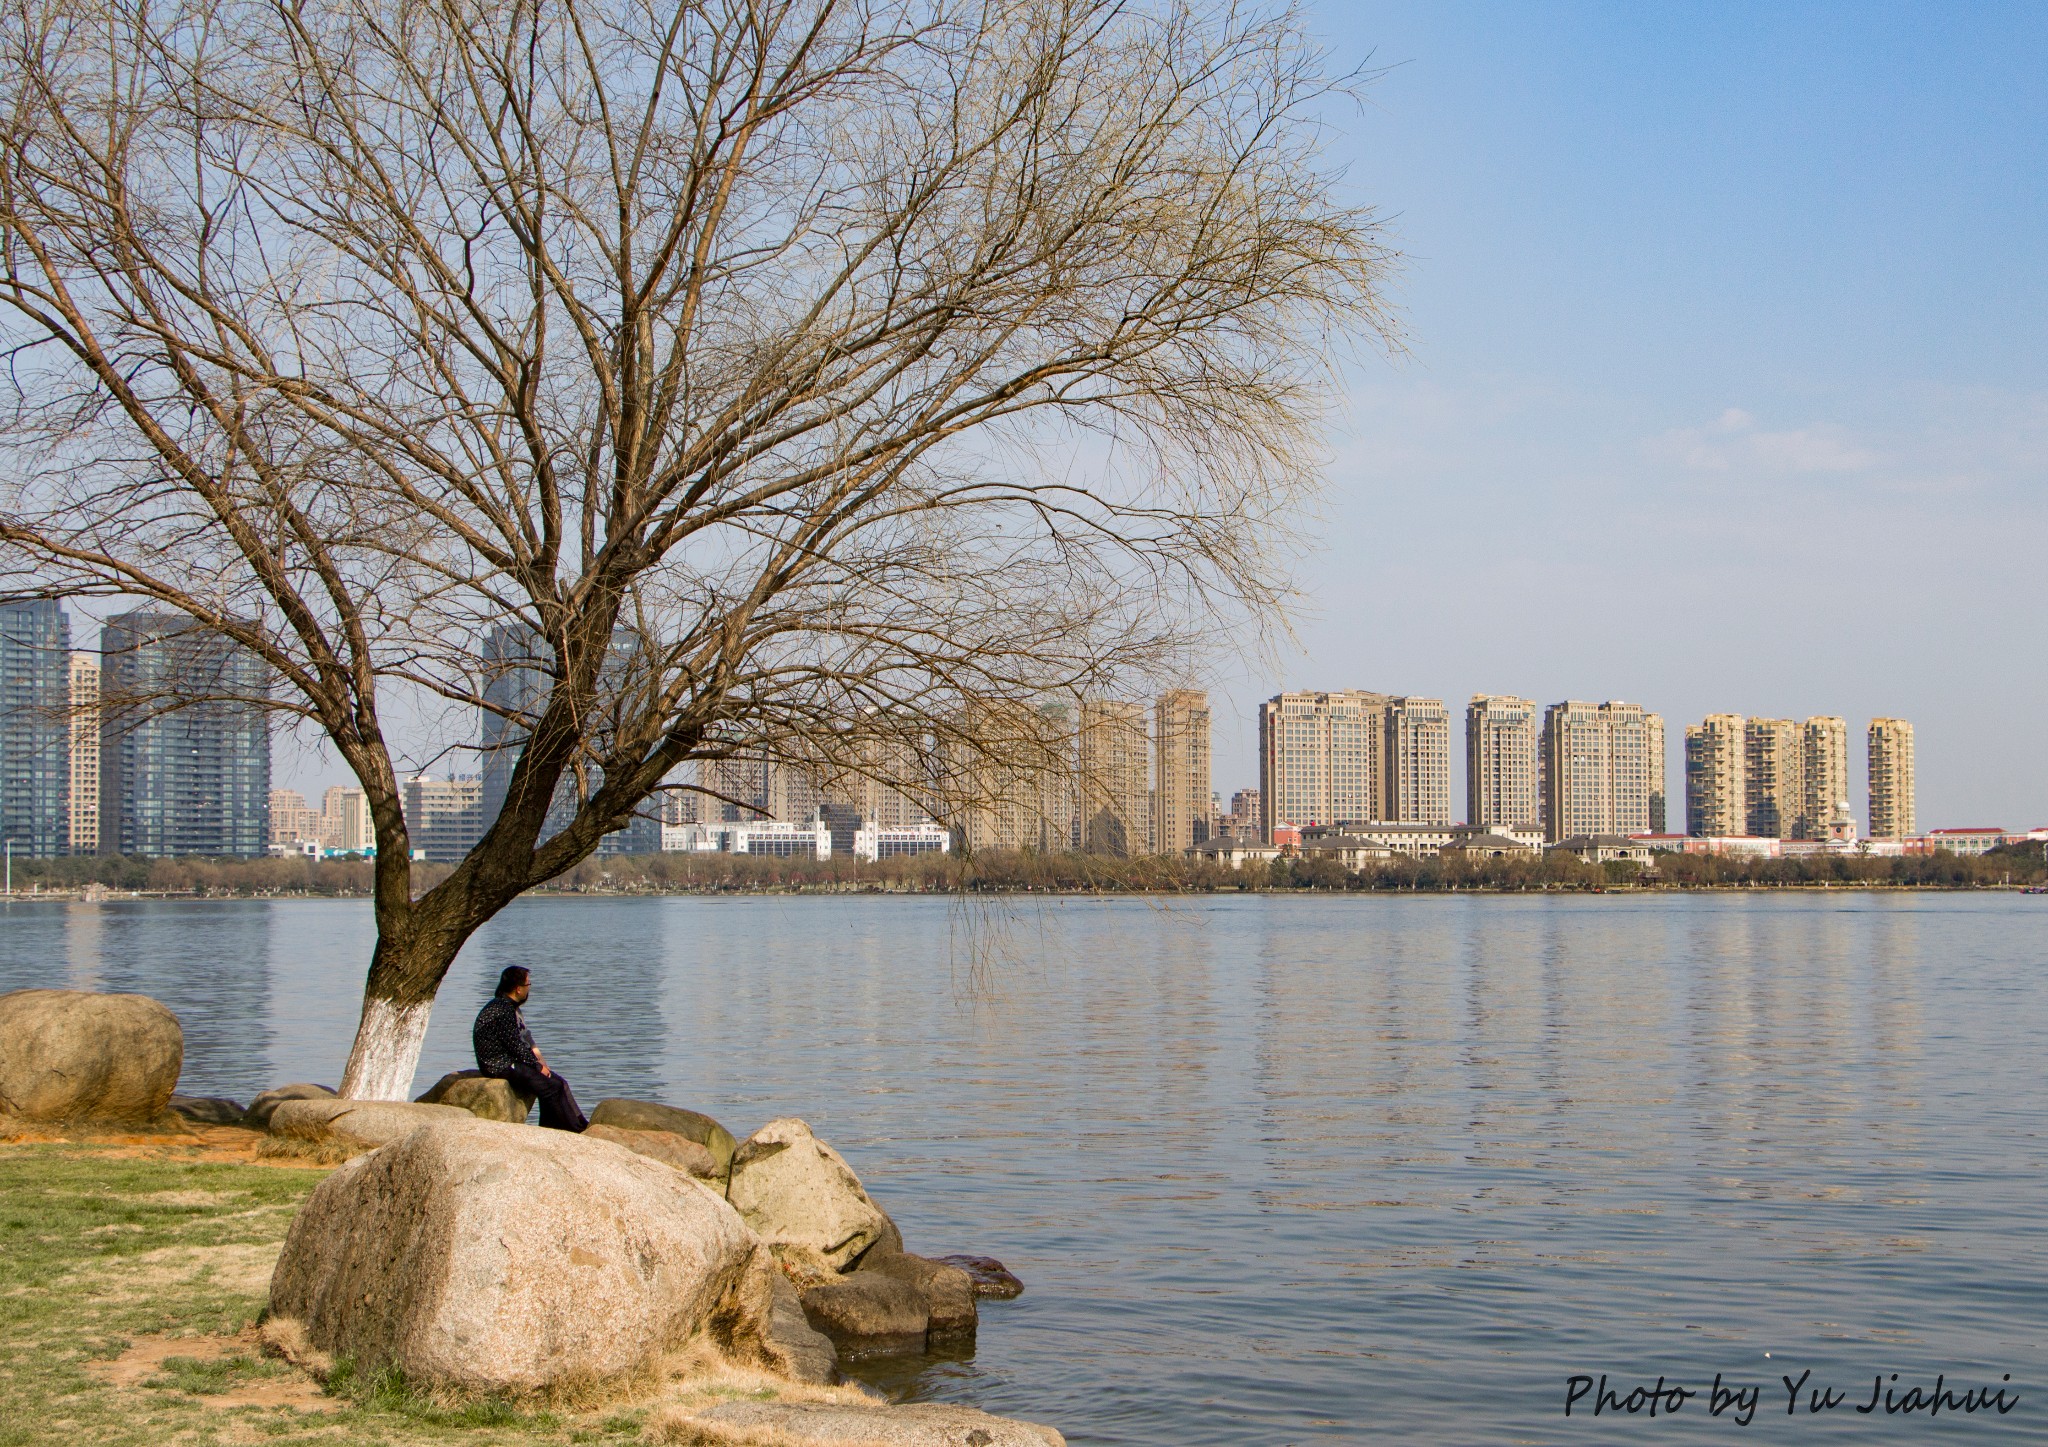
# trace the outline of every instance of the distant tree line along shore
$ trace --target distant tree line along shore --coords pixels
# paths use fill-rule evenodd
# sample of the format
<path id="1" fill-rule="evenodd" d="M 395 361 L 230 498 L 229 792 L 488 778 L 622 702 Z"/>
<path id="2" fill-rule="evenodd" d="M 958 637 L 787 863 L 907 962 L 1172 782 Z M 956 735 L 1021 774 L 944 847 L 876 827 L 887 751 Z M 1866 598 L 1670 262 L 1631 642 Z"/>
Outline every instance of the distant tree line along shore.
<path id="1" fill-rule="evenodd" d="M 1735 887 L 1900 887 L 1962 889 L 2048 885 L 2043 841 L 2030 841 L 1970 857 L 1944 853 L 1898 857 L 1827 855 L 1773 858 L 1683 854 L 1660 854 L 1653 872 L 1624 859 L 1595 864 L 1556 850 L 1528 858 L 1398 857 L 1351 870 L 1327 855 L 1296 855 L 1237 870 L 1199 859 L 1156 856 L 1127 859 L 1085 854 L 995 851 L 972 856 L 920 855 L 874 861 L 714 854 L 660 854 L 592 859 L 533 893 L 898 892 L 1148 893 L 1383 890 L 1433 891 L 1656 890 Z M 369 896 L 374 865 L 369 860 L 138 858 L 15 859 L 11 884 L 16 898 L 47 891 L 219 896 Z M 453 865 L 414 863 L 414 888 L 430 889 Z"/>

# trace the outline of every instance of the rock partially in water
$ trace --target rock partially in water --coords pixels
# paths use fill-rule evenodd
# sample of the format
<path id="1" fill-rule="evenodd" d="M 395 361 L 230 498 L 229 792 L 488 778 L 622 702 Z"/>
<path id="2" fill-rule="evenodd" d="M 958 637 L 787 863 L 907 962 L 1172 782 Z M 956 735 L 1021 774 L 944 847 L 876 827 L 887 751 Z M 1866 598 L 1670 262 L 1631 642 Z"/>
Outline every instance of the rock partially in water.
<path id="1" fill-rule="evenodd" d="M 835 1346 L 846 1356 L 920 1353 L 926 1350 L 931 1306 L 914 1282 L 892 1274 L 857 1272 L 804 1285 L 800 1292 L 802 1308 L 811 1326 L 831 1339 Z"/>
<path id="2" fill-rule="evenodd" d="M 766 1249 L 718 1194 L 660 1163 L 603 1140 L 486 1121 L 450 1110 L 435 1120 L 337 1170 L 314 1190 L 290 1228 L 270 1289 L 273 1315 L 301 1321 L 312 1346 L 372 1370 L 390 1366 L 422 1386 L 516 1394 L 592 1386 L 650 1369 L 660 1356 L 700 1334 L 737 1359 L 774 1368 L 780 1357 L 769 1347 L 775 1269 Z"/>
<path id="3" fill-rule="evenodd" d="M 785 1118 L 769 1122 L 738 1147 L 733 1158 L 727 1197 L 747 1221 L 771 1246 L 787 1246 L 812 1256 L 834 1272 L 845 1271 L 890 1230 L 887 1218 L 867 1195 L 857 1176 L 838 1153 L 816 1137 L 801 1119 Z"/>
<path id="4" fill-rule="evenodd" d="M 718 1405 L 693 1414 L 694 1419 L 724 1428 L 767 1432 L 790 1444 L 816 1444 L 820 1447 L 1065 1447 L 1065 1437 L 1049 1426 L 994 1416 L 975 1408 L 948 1404 L 870 1405 L 736 1401 Z"/>
<path id="5" fill-rule="evenodd" d="M 801 1301 L 810 1324 L 830 1337 L 843 1354 L 864 1356 L 923 1352 L 972 1343 L 979 1317 L 971 1278 L 963 1270 L 900 1251 L 868 1253 L 854 1270 L 844 1274 L 807 1278 L 800 1288 Z"/>
<path id="6" fill-rule="evenodd" d="M 593 1123 L 583 1133 L 591 1138 L 605 1140 L 641 1155 L 658 1161 L 698 1179 L 717 1184 L 719 1176 L 716 1160 L 706 1148 L 687 1138 L 667 1132 L 634 1130 Z"/>
<path id="7" fill-rule="evenodd" d="M 999 1299 L 1013 1299 L 1022 1294 L 1024 1286 L 1021 1280 L 1007 1269 L 1002 1262 L 992 1257 L 969 1255 L 950 1255 L 933 1258 L 940 1263 L 958 1268 L 966 1272 L 973 1282 L 974 1291 L 977 1296 Z"/>
<path id="8" fill-rule="evenodd" d="M 0 1112 L 26 1121 L 149 1124 L 163 1119 L 182 1068 L 183 1033 L 175 1014 L 159 1001 L 137 994 L 31 989 L 0 994 Z"/>
<path id="9" fill-rule="evenodd" d="M 292 1083 L 273 1088 L 258 1095 L 250 1104 L 246 1113 L 246 1124 L 256 1129 L 267 1129 L 272 1115 L 278 1105 L 288 1100 L 335 1098 L 337 1093 L 333 1088 L 322 1085 L 303 1083 Z"/>
<path id="10" fill-rule="evenodd" d="M 609 1098 L 599 1102 L 589 1115 L 590 1122 L 620 1129 L 670 1133 L 700 1145 L 710 1152 L 716 1165 L 717 1179 L 727 1178 L 737 1143 L 732 1134 L 713 1118 L 694 1111 L 653 1102 L 621 1098 Z"/>
<path id="11" fill-rule="evenodd" d="M 230 1126 L 242 1126 L 246 1124 L 247 1109 L 231 1099 L 223 1097 L 201 1097 L 173 1094 L 168 1102 L 171 1113 L 196 1124 Z"/>
<path id="12" fill-rule="evenodd" d="M 485 1075 L 479 1070 L 465 1070 L 444 1075 L 414 1103 L 441 1104 L 465 1110 L 482 1119 L 519 1124 L 526 1122 L 535 1098 L 519 1091 L 509 1082 Z"/>
<path id="13" fill-rule="evenodd" d="M 268 1128 L 271 1135 L 282 1138 L 370 1149 L 390 1143 L 427 1124 L 477 1118 L 453 1106 L 383 1101 L 357 1101 L 332 1098 L 282 1100 L 272 1110 Z"/>

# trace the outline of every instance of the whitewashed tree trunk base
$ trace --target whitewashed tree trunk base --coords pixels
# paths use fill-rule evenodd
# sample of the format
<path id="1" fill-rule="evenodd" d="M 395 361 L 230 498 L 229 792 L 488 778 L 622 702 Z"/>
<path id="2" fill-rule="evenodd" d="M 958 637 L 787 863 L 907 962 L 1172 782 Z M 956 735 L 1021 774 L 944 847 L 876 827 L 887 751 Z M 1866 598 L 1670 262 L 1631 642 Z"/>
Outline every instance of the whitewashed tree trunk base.
<path id="1" fill-rule="evenodd" d="M 422 1049 L 431 1009 L 431 1002 L 402 1005 L 373 996 L 365 1000 L 359 1028 L 339 1092 L 345 1099 L 406 1101 Z"/>

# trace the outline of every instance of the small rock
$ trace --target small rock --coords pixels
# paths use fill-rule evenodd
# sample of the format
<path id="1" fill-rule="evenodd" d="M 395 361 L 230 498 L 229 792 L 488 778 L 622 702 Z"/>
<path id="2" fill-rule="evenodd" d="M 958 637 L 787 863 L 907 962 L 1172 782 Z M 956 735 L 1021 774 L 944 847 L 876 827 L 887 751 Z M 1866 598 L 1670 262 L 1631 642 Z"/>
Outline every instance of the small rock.
<path id="1" fill-rule="evenodd" d="M 152 1123 L 163 1118 L 182 1068 L 183 1034 L 176 1015 L 162 1003 L 139 994 L 30 989 L 0 994 L 0 1112 L 26 1121 Z"/>
<path id="2" fill-rule="evenodd" d="M 469 1112 L 445 1105 L 317 1098 L 281 1101 L 272 1110 L 268 1130 L 275 1137 L 312 1141 L 325 1141 L 373 1149 L 400 1138 L 426 1124 L 449 1120 L 474 1120 Z"/>
<path id="3" fill-rule="evenodd" d="M 710 1152 L 716 1164 L 718 1180 L 726 1179 L 737 1143 L 731 1133 L 713 1118 L 694 1111 L 658 1103 L 622 1098 L 610 1098 L 600 1101 L 590 1113 L 590 1122 L 621 1129 L 675 1134 L 702 1146 Z"/>
<path id="4" fill-rule="evenodd" d="M 292 1083 L 259 1094 L 250 1104 L 246 1113 L 246 1124 L 257 1129 L 267 1129 L 272 1114 L 278 1105 L 287 1100 L 335 1098 L 337 1093 L 333 1088 L 308 1083 Z"/>
<path id="5" fill-rule="evenodd" d="M 356 1361 L 359 1371 L 390 1367 L 427 1389 L 515 1394 L 597 1386 L 648 1371 L 662 1356 L 700 1334 L 739 1360 L 772 1367 L 776 1359 L 766 1346 L 775 1272 L 766 1250 L 718 1194 L 659 1163 L 600 1139 L 485 1121 L 446 1107 L 410 1105 L 391 1109 L 435 1113 L 431 1122 L 340 1168 L 315 1188 L 288 1231 L 271 1286 L 271 1315 L 302 1322 L 311 1348 Z"/>
<path id="6" fill-rule="evenodd" d="M 168 1102 L 171 1112 L 195 1124 L 230 1126 L 243 1126 L 246 1122 L 246 1108 L 231 1099 L 220 1097 L 201 1097 L 173 1094 Z"/>
<path id="7" fill-rule="evenodd" d="M 797 1381 L 825 1385 L 840 1381 L 837 1352 L 832 1339 L 811 1326 L 804 1311 L 798 1290 L 779 1270 L 773 1280 L 773 1301 L 767 1337 L 769 1351 L 780 1358 L 776 1369 Z"/>
<path id="8" fill-rule="evenodd" d="M 591 1138 L 609 1141 L 636 1153 L 661 1162 L 696 1178 L 715 1183 L 720 1179 L 717 1164 L 711 1152 L 694 1141 L 668 1132 L 633 1130 L 593 1123 L 583 1133 Z"/>
<path id="9" fill-rule="evenodd" d="M 535 1099 L 517 1090 L 510 1082 L 487 1076 L 477 1069 L 446 1074 L 414 1103 L 441 1104 L 466 1110 L 479 1118 L 514 1124 L 525 1124 Z"/>
<path id="10" fill-rule="evenodd" d="M 793 1246 L 815 1252 L 835 1271 L 844 1271 L 891 1229 L 883 1212 L 874 1204 L 847 1163 L 798 1119 L 786 1118 L 768 1122 L 734 1152 L 727 1197 L 754 1229 L 772 1246 Z"/>
<path id="11" fill-rule="evenodd" d="M 1065 1447 L 1065 1437 L 1049 1426 L 998 1417 L 971 1407 L 928 1403 L 901 1406 L 749 1401 L 732 1401 L 695 1413 L 693 1419 L 724 1427 L 766 1431 L 791 1444 L 872 1447 Z"/>
<path id="12" fill-rule="evenodd" d="M 991 1257 L 968 1255 L 949 1255 L 933 1259 L 943 1264 L 960 1268 L 972 1279 L 976 1296 L 1000 1299 L 1013 1299 L 1023 1293 L 1023 1283 L 998 1260 Z"/>

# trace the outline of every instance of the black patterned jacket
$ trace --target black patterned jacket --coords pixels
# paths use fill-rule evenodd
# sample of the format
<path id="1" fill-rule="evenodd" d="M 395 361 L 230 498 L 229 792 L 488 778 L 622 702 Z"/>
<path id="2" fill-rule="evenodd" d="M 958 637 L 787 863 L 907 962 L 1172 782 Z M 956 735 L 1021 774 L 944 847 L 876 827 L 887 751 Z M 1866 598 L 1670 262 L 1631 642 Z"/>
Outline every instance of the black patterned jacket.
<path id="1" fill-rule="evenodd" d="M 473 1042 L 478 1068 L 488 1075 L 507 1077 L 517 1068 L 537 1072 L 538 1064 L 533 1039 L 526 1026 L 519 1005 L 507 997 L 497 996 L 485 1005 L 478 1015 L 473 1028 Z"/>

